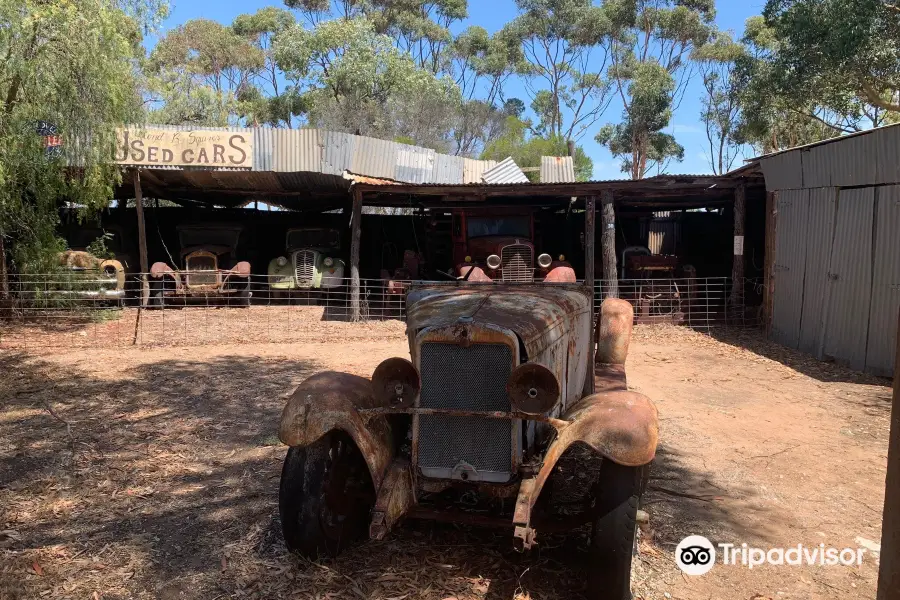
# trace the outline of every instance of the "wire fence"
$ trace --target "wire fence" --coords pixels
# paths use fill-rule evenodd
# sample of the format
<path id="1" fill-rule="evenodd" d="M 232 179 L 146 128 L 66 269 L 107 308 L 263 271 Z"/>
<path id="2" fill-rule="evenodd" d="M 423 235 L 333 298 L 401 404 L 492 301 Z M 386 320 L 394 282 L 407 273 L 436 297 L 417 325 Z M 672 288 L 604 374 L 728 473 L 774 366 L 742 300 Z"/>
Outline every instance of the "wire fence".
<path id="1" fill-rule="evenodd" d="M 138 274 L 116 279 L 115 274 L 82 272 L 78 274 L 20 275 L 11 280 L 10 298 L 0 303 L 0 348 L 34 349 L 76 347 L 183 346 L 213 344 L 280 343 L 340 339 L 348 330 L 335 324 L 349 322 L 352 315 L 349 279 L 326 280 L 324 286 L 300 289 L 292 282 L 270 280 L 268 276 L 226 277 L 208 273 L 185 274 L 177 285 L 173 279 L 148 277 L 150 293 L 147 306 L 141 307 L 141 279 Z M 731 279 L 723 278 L 597 280 L 594 291 L 596 311 L 605 296 L 614 293 L 634 304 L 637 324 L 665 323 L 709 331 L 718 327 L 759 327 L 759 306 L 761 282 L 744 280 L 738 295 L 739 306 L 731 305 Z M 365 322 L 406 320 L 406 291 L 411 282 L 364 279 L 360 281 L 360 318 Z"/>

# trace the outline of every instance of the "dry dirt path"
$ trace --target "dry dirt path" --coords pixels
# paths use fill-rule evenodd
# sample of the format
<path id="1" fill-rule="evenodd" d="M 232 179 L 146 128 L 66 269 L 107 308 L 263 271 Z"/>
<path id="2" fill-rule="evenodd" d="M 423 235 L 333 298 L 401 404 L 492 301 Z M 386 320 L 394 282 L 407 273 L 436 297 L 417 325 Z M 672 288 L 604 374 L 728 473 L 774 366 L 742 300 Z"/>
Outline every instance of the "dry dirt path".
<path id="1" fill-rule="evenodd" d="M 331 367 L 366 375 L 385 357 L 407 353 L 402 323 L 370 325 L 334 324 L 325 338 L 312 327 L 306 343 L 105 350 L 87 348 L 49 354 L 0 351 L 0 600 L 26 598 L 230 598 L 559 599 L 577 597 L 583 586 L 585 535 L 546 536 L 536 553 L 515 555 L 508 534 L 409 522 L 383 542 L 367 544 L 327 563 L 308 564 L 285 554 L 277 520 L 277 486 L 283 452 L 274 432 L 286 394 L 309 374 Z M 673 548 L 687 533 L 704 534 L 715 542 L 745 542 L 767 548 L 801 543 L 856 546 L 856 537 L 879 541 L 890 393 L 885 383 L 815 362 L 751 337 L 744 339 L 756 352 L 679 328 L 638 329 L 628 366 L 630 385 L 657 400 L 662 421 L 661 450 L 645 505 L 652 519 L 643 529 L 635 570 L 636 598 L 874 598 L 876 563 L 870 554 L 859 568 L 766 567 L 752 570 L 719 565 L 703 578 L 685 578 L 674 565 Z"/>

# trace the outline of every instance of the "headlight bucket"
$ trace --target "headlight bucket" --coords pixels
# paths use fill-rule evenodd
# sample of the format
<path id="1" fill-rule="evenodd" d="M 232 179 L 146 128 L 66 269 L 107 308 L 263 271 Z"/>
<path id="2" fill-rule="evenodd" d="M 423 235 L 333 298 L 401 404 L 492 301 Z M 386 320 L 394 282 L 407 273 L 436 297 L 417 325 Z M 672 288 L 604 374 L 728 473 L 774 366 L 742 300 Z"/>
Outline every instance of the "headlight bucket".
<path id="1" fill-rule="evenodd" d="M 383 405 L 387 406 L 404 408 L 413 406 L 420 389 L 420 376 L 414 365 L 408 360 L 396 357 L 387 359 L 378 365 L 372 375 L 372 388 L 374 397 Z"/>
<path id="2" fill-rule="evenodd" d="M 548 253 L 543 253 L 538 256 L 537 262 L 539 266 L 545 269 L 550 267 L 552 263 L 552 258 Z"/>
<path id="3" fill-rule="evenodd" d="M 553 373 L 545 366 L 534 363 L 526 363 L 515 368 L 510 375 L 507 384 L 507 392 L 513 409 L 527 414 L 538 415 L 547 413 L 556 405 L 560 397 L 560 385 Z"/>
<path id="4" fill-rule="evenodd" d="M 500 256 L 496 255 L 497 254 L 493 254 L 487 257 L 486 262 L 487 266 L 492 269 L 496 269 L 500 268 L 502 262 Z"/>
<path id="5" fill-rule="evenodd" d="M 324 257 L 323 263 L 325 267 L 330 268 L 334 266 L 334 259 L 330 257 L 326 257 L 325 259 Z"/>
<path id="6" fill-rule="evenodd" d="M 284 267 L 287 263 L 287 258 L 283 256 L 281 256 L 276 259 L 276 264 L 280 267 Z"/>

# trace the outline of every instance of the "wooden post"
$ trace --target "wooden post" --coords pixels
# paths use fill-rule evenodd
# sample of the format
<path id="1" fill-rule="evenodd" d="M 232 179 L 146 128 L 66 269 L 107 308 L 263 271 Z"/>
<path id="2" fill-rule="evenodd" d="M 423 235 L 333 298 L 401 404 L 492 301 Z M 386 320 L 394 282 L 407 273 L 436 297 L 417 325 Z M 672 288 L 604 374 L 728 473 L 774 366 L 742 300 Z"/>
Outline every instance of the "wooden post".
<path id="1" fill-rule="evenodd" d="M 765 240 L 764 273 L 763 325 L 767 336 L 769 337 L 772 320 L 774 297 L 774 278 L 776 223 L 776 192 L 767 192 L 766 199 Z"/>
<path id="2" fill-rule="evenodd" d="M 585 215 L 585 284 L 590 291 L 590 306 L 591 322 L 589 364 L 584 390 L 585 395 L 594 393 L 594 371 L 593 366 L 594 362 L 596 341 L 595 336 L 596 329 L 595 318 L 595 236 L 596 226 L 595 222 L 596 210 L 596 196 L 588 196 L 585 203 L 586 210 Z"/>
<path id="3" fill-rule="evenodd" d="M 614 199 L 611 191 L 603 190 L 601 198 L 601 247 L 603 266 L 604 287 L 605 291 L 604 298 L 619 298 L 617 262 L 616 256 L 615 215 Z"/>
<path id="4" fill-rule="evenodd" d="M 735 189 L 734 196 L 734 244 L 732 274 L 732 285 L 730 299 L 730 305 L 736 314 L 743 311 L 744 260 L 745 211 L 746 197 L 746 186 L 742 183 Z"/>
<path id="5" fill-rule="evenodd" d="M 10 291 L 8 277 L 4 241 L 4 234 L 2 229 L 0 229 L 0 308 L 2 308 L 4 304 L 10 300 Z"/>
<path id="6" fill-rule="evenodd" d="M 900 600 L 900 317 L 898 317 L 897 346 L 895 362 L 891 424 L 889 437 L 888 460 L 883 516 L 879 581 L 878 585 L 877 600 Z"/>
<path id="7" fill-rule="evenodd" d="M 150 292 L 149 288 L 148 275 L 149 269 L 148 262 L 146 236 L 146 230 L 143 206 L 143 200 L 139 170 L 135 169 L 133 172 L 134 192 L 135 196 L 138 230 L 139 254 L 141 274 L 141 307 L 145 307 L 148 305 Z"/>
<path id="8" fill-rule="evenodd" d="M 351 319 L 354 323 L 361 320 L 360 301 L 360 280 L 359 267 L 361 232 L 361 220 L 363 199 L 361 190 L 354 188 L 353 193 L 351 224 L 351 251 L 350 262 L 351 280 L 350 285 Z"/>

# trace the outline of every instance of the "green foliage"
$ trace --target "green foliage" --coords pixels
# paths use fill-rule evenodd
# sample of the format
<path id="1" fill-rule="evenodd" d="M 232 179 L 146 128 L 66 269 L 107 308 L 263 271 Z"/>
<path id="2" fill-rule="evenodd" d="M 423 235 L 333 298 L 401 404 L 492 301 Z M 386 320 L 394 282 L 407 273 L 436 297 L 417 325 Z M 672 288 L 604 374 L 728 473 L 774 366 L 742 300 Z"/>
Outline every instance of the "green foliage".
<path id="1" fill-rule="evenodd" d="M 568 152 L 566 139 L 560 136 L 549 137 L 533 136 L 528 135 L 528 125 L 514 116 L 508 116 L 505 131 L 499 138 L 487 145 L 481 156 L 482 160 L 503 160 L 511 156 L 518 166 L 523 168 L 540 167 L 541 156 L 565 156 Z M 588 181 L 592 178 L 593 168 L 593 162 L 581 146 L 577 146 L 573 160 L 577 181 Z M 525 174 L 533 181 L 537 182 L 539 178 L 539 172 L 529 172 Z"/>
<path id="2" fill-rule="evenodd" d="M 114 259 L 116 254 L 107 247 L 107 242 L 113 240 L 114 234 L 104 231 L 103 234 L 91 242 L 85 249 L 89 253 L 98 258 L 103 259 Z"/>
<path id="3" fill-rule="evenodd" d="M 815 97 L 824 105 L 844 114 L 851 113 L 861 102 L 885 111 L 900 112 L 900 3 L 895 0 L 768 0 L 763 14 L 780 46 L 772 61 L 771 81 L 780 93 L 796 97 Z"/>
<path id="4" fill-rule="evenodd" d="M 742 93 L 740 78 L 735 75 L 736 63 L 745 59 L 746 51 L 742 45 L 734 42 L 729 34 L 719 32 L 713 42 L 700 48 L 694 55 L 699 65 L 705 95 L 702 99 L 701 119 L 704 124 L 708 144 L 707 157 L 714 174 L 722 174 L 731 170 L 739 154 L 742 143 L 740 138 Z"/>
<path id="5" fill-rule="evenodd" d="M 39 0 L 0 0 L 0 53 L 5 57 L 0 78 L 0 239 L 7 242 L 13 269 L 23 272 L 41 272 L 55 268 L 56 253 L 64 248 L 54 233 L 61 202 L 68 201 L 88 212 L 107 207 L 120 176 L 117 168 L 111 164 L 116 126 L 142 118 L 134 66 L 140 54 L 141 31 L 151 27 L 162 13 L 159 3 L 133 1 L 120 4 L 110 0 L 60 0 L 52 3 Z M 63 158 L 47 151 L 37 129 L 39 121 L 52 124 L 63 140 L 66 161 L 79 165 L 78 171 L 66 170 Z"/>
<path id="6" fill-rule="evenodd" d="M 670 122 L 673 109 L 680 101 L 692 73 L 691 55 L 701 51 L 715 34 L 713 23 L 715 12 L 713 0 L 605 0 L 603 6 L 611 23 L 612 63 L 608 72 L 624 105 L 622 123 L 604 126 L 594 139 L 608 147 L 611 153 L 622 161 L 622 171 L 630 174 L 633 179 L 641 179 L 652 168 L 661 169 L 671 160 L 682 160 L 684 150 L 671 135 L 662 131 Z"/>
<path id="7" fill-rule="evenodd" d="M 609 37 L 612 31 L 612 23 L 604 8 L 594 6 L 590 0 L 515 0 L 520 14 L 504 28 L 505 35 L 518 40 L 525 60 L 516 61 L 518 72 L 526 77 L 532 108 L 539 119 L 534 129 L 538 134 L 550 138 L 561 136 L 566 139 L 578 139 L 601 118 L 610 101 L 610 86 L 604 74 L 609 58 Z"/>

